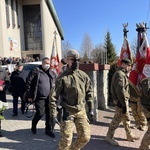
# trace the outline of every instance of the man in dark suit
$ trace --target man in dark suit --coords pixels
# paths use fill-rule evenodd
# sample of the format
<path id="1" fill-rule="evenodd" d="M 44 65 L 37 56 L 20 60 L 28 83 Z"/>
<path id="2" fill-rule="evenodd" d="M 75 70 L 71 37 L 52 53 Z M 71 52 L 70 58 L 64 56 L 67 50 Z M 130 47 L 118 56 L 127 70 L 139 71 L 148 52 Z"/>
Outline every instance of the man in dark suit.
<path id="1" fill-rule="evenodd" d="M 18 114 L 18 99 L 20 96 L 21 100 L 21 111 L 23 115 L 24 113 L 25 107 L 25 103 L 23 99 L 23 96 L 26 89 L 26 80 L 28 76 L 28 71 L 23 70 L 23 66 L 22 62 L 17 62 L 16 65 L 16 70 L 12 72 L 11 76 L 10 77 L 11 85 L 12 89 L 13 103 L 13 116 L 17 116 Z"/>
<path id="2" fill-rule="evenodd" d="M 36 134 L 37 125 L 39 121 L 43 116 L 45 113 L 45 134 L 51 137 L 54 137 L 54 135 L 52 132 L 52 128 L 50 124 L 50 116 L 49 111 L 50 113 L 49 106 L 49 96 L 51 88 L 54 86 L 55 80 L 57 75 L 50 68 L 50 60 L 48 57 L 44 57 L 42 60 L 42 65 L 33 69 L 29 74 L 27 81 L 26 88 L 26 92 L 27 98 L 29 102 L 35 102 L 35 106 L 36 112 L 32 120 L 32 125 L 31 130 L 33 134 Z"/>

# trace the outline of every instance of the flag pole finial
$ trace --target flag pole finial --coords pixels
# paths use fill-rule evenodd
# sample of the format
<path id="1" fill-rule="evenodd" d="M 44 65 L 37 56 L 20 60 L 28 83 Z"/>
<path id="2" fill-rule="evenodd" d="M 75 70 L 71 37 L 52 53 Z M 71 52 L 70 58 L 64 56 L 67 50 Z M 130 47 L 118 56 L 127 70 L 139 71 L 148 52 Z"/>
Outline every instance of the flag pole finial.
<path id="1" fill-rule="evenodd" d="M 129 32 L 129 30 L 127 30 L 128 23 L 129 22 L 125 23 L 122 24 L 124 29 L 123 28 L 124 36 L 125 37 L 127 37 L 127 32 Z"/>
<path id="2" fill-rule="evenodd" d="M 140 33 L 145 32 L 146 32 L 147 29 L 149 29 L 149 27 L 147 27 L 147 24 L 143 22 L 142 23 L 138 23 L 140 24 L 136 23 L 136 28 L 137 26 L 136 31 L 138 32 L 142 32 Z"/>

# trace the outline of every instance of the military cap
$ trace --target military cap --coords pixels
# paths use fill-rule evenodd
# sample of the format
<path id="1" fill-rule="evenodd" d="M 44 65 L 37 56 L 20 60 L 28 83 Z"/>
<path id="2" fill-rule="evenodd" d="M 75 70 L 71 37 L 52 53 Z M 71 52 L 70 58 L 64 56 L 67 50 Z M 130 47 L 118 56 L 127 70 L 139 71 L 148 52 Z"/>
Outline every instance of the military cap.
<path id="1" fill-rule="evenodd" d="M 74 57 L 75 59 L 79 59 L 80 56 L 79 55 L 78 51 L 73 49 L 71 51 L 70 49 L 67 53 L 67 57 Z"/>
<path id="2" fill-rule="evenodd" d="M 131 60 L 127 59 L 123 59 L 122 58 L 121 63 L 126 63 L 124 64 L 131 65 L 132 64 Z"/>
<path id="3" fill-rule="evenodd" d="M 18 62 L 17 61 L 16 66 L 20 67 L 18 66 L 23 66 L 23 63 L 22 62 Z"/>

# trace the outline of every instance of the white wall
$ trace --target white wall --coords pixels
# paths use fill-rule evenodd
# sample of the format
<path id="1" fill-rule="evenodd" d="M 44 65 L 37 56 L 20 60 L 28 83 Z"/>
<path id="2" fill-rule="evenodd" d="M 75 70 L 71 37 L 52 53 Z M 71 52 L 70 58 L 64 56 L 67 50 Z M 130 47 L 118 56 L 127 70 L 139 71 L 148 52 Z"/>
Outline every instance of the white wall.
<path id="1" fill-rule="evenodd" d="M 61 38 L 58 31 L 57 30 L 56 26 L 53 20 L 48 8 L 46 2 L 45 4 L 45 0 L 41 0 L 41 12 L 42 28 L 43 44 L 43 48 L 45 52 L 44 55 L 45 56 L 49 57 L 51 54 L 53 42 L 54 36 L 54 31 L 58 32 L 57 33 L 56 37 L 57 39 L 57 47 L 60 60 L 61 58 Z"/>
<path id="2" fill-rule="evenodd" d="M 6 21 L 6 11 L 5 0 L 1 0 L 0 3 L 0 18 L 1 26 L 0 30 L 1 36 L 2 46 L 0 46 L 0 47 L 2 51 L 0 51 L 0 55 L 8 57 L 10 56 L 19 57 L 21 56 L 20 38 L 20 30 L 17 25 L 16 11 L 14 11 L 15 13 L 15 26 L 16 24 L 15 28 L 13 28 L 12 23 L 12 18 L 11 1 L 9 0 L 9 10 L 10 22 L 10 26 L 11 27 L 7 28 Z M 17 44 L 15 49 L 11 51 L 10 48 L 10 41 L 11 39 L 15 41 L 16 43 Z M 17 7 L 13 8 L 16 9 L 16 8 Z M 15 4 L 14 6 L 16 6 Z"/>
<path id="3" fill-rule="evenodd" d="M 6 21 L 6 11 L 5 0 L 0 0 L 0 42 L 1 40 L 0 49 L 0 56 L 5 57 L 10 57 L 8 56 L 17 57 L 21 57 L 21 51 L 24 51 L 27 53 L 29 51 L 25 51 L 25 46 L 24 39 L 24 33 L 23 14 L 22 5 L 29 5 L 36 4 L 40 4 L 41 12 L 41 20 L 42 26 L 41 31 L 42 29 L 43 50 L 41 55 L 44 55 L 40 57 L 44 57 L 45 56 L 50 57 L 52 49 L 52 47 L 54 36 L 54 31 L 58 32 L 57 33 L 56 37 L 57 39 L 57 45 L 59 57 L 61 60 L 61 38 L 58 31 L 56 26 L 51 15 L 45 0 L 18 0 L 18 9 L 19 21 L 20 27 L 18 27 L 17 16 L 15 11 L 15 23 L 16 25 L 14 29 L 13 30 L 12 23 L 11 5 L 9 5 L 10 21 L 10 26 L 11 27 L 7 28 Z M 18 45 L 16 50 L 10 51 L 10 47 L 9 40 L 10 39 L 16 40 L 16 41 Z M 9 3 L 11 3 L 11 0 L 9 0 Z M 29 53 L 31 54 L 32 52 L 30 51 Z"/>

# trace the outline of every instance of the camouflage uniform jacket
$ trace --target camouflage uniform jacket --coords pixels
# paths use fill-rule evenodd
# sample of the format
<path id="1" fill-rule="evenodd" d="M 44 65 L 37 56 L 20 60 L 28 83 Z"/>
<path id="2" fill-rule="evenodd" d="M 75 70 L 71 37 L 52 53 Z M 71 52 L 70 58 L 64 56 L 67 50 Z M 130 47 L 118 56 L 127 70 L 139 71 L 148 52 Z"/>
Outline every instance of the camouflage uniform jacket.
<path id="1" fill-rule="evenodd" d="M 68 66 L 66 70 L 56 79 L 55 85 L 51 91 L 50 98 L 50 112 L 51 116 L 55 116 L 57 115 L 56 113 L 57 101 L 59 98 L 60 95 L 61 97 L 61 101 L 60 103 L 62 107 L 66 108 L 67 111 L 71 113 L 76 113 L 84 109 L 85 109 L 85 103 L 87 103 L 89 109 L 94 109 L 94 105 L 93 100 L 94 102 L 93 95 L 93 91 L 92 84 L 90 79 L 86 73 L 82 71 L 77 69 L 78 70 L 72 71 Z"/>
<path id="2" fill-rule="evenodd" d="M 150 78 L 147 78 L 147 77 L 141 80 L 141 103 L 144 107 L 145 108 L 150 112 Z"/>
<path id="3" fill-rule="evenodd" d="M 127 71 L 121 67 L 119 67 L 117 71 L 115 73 L 112 78 L 111 87 L 111 92 L 113 100 L 117 100 L 118 101 L 117 106 L 121 108 L 124 106 L 127 106 L 127 104 L 130 98 L 129 89 L 129 83 L 127 75 L 125 72 Z"/>

